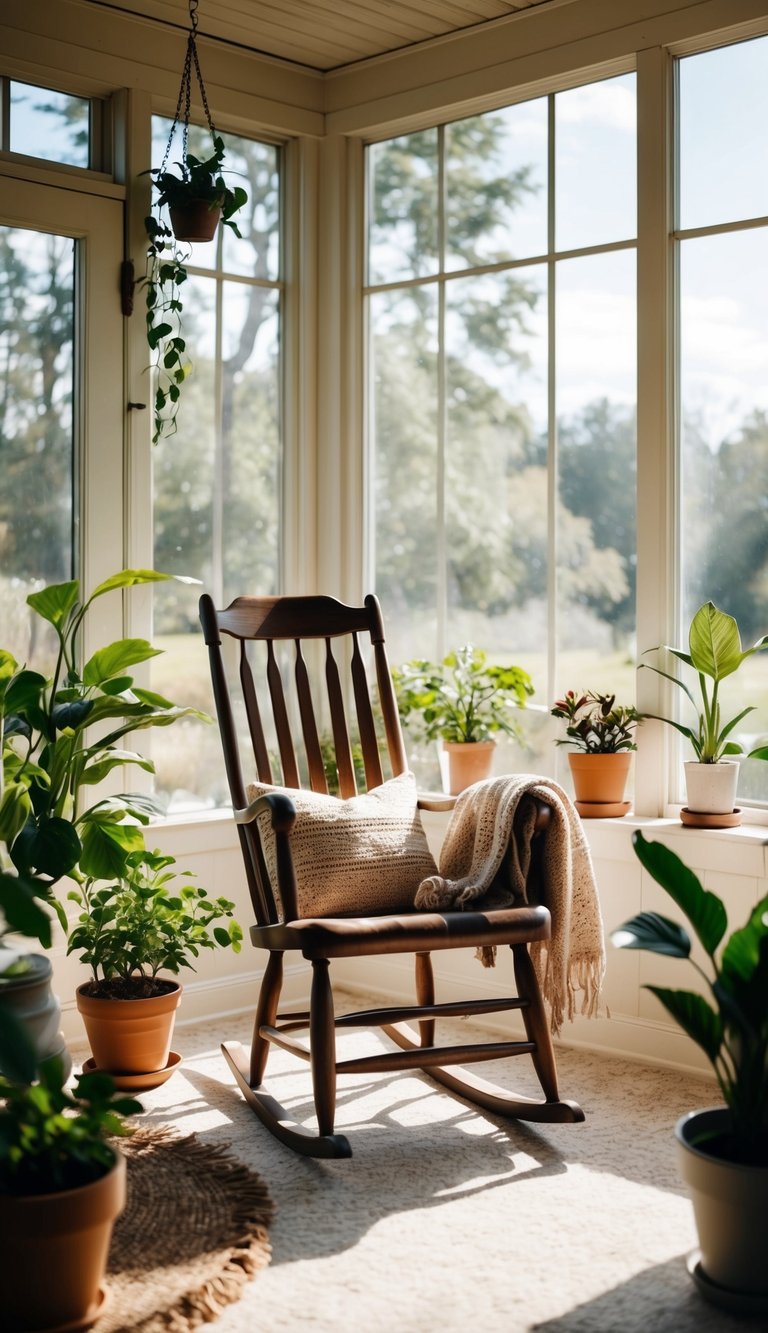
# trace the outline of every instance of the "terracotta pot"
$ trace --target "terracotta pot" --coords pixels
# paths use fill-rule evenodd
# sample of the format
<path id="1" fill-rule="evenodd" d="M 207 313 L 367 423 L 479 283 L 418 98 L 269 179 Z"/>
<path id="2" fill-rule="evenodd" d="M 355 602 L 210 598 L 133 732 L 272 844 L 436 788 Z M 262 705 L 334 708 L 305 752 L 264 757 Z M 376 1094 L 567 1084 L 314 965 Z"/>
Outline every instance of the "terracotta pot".
<path id="1" fill-rule="evenodd" d="M 574 786 L 576 809 L 585 817 L 602 814 L 599 809 L 595 811 L 592 807 L 599 806 L 611 807 L 603 812 L 608 817 L 623 815 L 630 806 L 623 800 L 633 753 L 626 751 L 613 754 L 587 754 L 579 752 L 568 752 L 568 759 Z"/>
<path id="2" fill-rule="evenodd" d="M 0 1290 L 2 1294 L 2 1327 L 17 1330 L 39 1330 L 80 1327 L 93 1320 L 104 1300 L 103 1284 L 113 1226 L 126 1204 L 126 1161 L 118 1152 L 114 1167 L 107 1174 L 87 1185 L 50 1194 L 22 1196 L 0 1194 Z"/>
<path id="3" fill-rule="evenodd" d="M 704 1280 L 698 1283 L 701 1290 L 718 1304 L 727 1304 L 727 1294 L 733 1294 L 735 1308 L 739 1308 L 738 1294 L 758 1300 L 762 1297 L 768 1309 L 768 1265 L 766 1261 L 765 1222 L 768 1215 L 768 1166 L 750 1166 L 726 1161 L 710 1154 L 694 1142 L 698 1137 L 726 1133 L 730 1124 L 730 1110 L 721 1107 L 688 1113 L 678 1121 L 675 1129 L 679 1168 L 691 1198 L 700 1246 L 699 1271 Z"/>
<path id="4" fill-rule="evenodd" d="M 140 1074 L 163 1070 L 168 1064 L 175 1014 L 181 998 L 182 986 L 176 982 L 172 991 L 156 997 L 137 999 L 106 999 L 86 994 L 84 985 L 78 988 L 76 994 L 77 1008 L 82 1015 L 96 1068 L 113 1073 Z"/>
<path id="5" fill-rule="evenodd" d="M 730 814 L 734 811 L 739 774 L 739 761 L 723 760 L 716 764 L 706 764 L 694 761 L 684 763 L 687 798 L 687 808 L 692 812 L 710 814 Z"/>
<path id="6" fill-rule="evenodd" d="M 443 741 L 443 749 L 447 756 L 448 766 L 448 793 L 455 796 L 474 783 L 488 778 L 491 773 L 496 742 L 492 740 L 475 742 L 453 742 Z"/>
<path id="7" fill-rule="evenodd" d="M 171 223 L 176 239 L 182 242 L 208 242 L 214 238 L 221 214 L 221 208 L 210 208 L 205 200 L 193 200 L 188 205 L 171 207 L 169 211 Z"/>
<path id="8" fill-rule="evenodd" d="M 61 1014 L 59 1001 L 51 990 L 52 968 L 50 960 L 42 955 L 30 954 L 24 956 L 28 965 L 26 972 L 14 977 L 1 977 L 0 982 L 0 997 L 13 1011 L 28 1033 L 40 1061 L 56 1056 L 62 1061 L 65 1081 L 71 1072 L 72 1062 L 60 1025 Z"/>

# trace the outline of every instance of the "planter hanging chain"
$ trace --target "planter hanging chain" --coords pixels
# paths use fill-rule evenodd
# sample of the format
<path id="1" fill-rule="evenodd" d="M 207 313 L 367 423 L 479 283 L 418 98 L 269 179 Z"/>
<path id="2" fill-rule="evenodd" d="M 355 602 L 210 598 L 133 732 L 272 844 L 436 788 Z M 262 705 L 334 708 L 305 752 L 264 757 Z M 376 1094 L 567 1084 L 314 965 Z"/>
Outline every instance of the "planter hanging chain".
<path id="1" fill-rule="evenodd" d="M 190 31 L 188 37 L 185 59 L 174 118 L 161 166 L 161 173 L 166 170 L 172 144 L 177 127 L 181 120 L 182 130 L 182 153 L 181 170 L 185 179 L 190 178 L 186 162 L 188 146 L 188 136 L 191 108 L 192 65 L 195 73 L 208 126 L 214 141 L 216 134 L 209 107 L 207 96 L 202 76 L 196 44 L 196 36 L 198 25 L 197 13 L 199 0 L 189 0 Z"/>

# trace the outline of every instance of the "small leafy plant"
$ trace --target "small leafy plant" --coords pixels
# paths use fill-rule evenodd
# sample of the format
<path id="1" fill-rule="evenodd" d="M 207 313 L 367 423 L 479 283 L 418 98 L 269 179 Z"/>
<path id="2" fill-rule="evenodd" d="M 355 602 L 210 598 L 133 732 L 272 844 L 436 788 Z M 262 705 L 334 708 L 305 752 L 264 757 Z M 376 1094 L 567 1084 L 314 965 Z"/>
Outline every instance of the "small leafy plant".
<path id="1" fill-rule="evenodd" d="M 747 924 L 732 933 L 723 946 L 728 924 L 725 906 L 717 895 L 703 888 L 696 875 L 668 847 L 646 840 L 639 830 L 632 837 L 638 859 L 684 913 L 704 949 L 710 965 L 711 976 L 691 957 L 691 940 L 685 928 L 656 912 L 643 912 L 624 923 L 611 937 L 615 947 L 645 950 L 669 957 L 687 959 L 707 984 L 710 1000 L 695 992 L 648 986 L 683 1030 L 701 1047 L 714 1069 L 725 1102 L 731 1112 L 731 1135 L 718 1154 L 745 1164 L 768 1166 L 768 939 L 768 895 L 751 912 Z"/>
<path id="2" fill-rule="evenodd" d="M 710 764 L 718 763 L 725 755 L 744 754 L 743 746 L 729 738 L 737 726 L 755 707 L 750 705 L 729 720 L 723 723 L 718 695 L 720 683 L 735 672 L 748 657 L 768 646 L 768 634 L 743 651 L 737 621 L 708 601 L 697 610 L 689 627 L 689 652 L 665 645 L 656 651 L 670 654 L 689 667 L 697 674 L 701 703 L 697 704 L 694 694 L 685 682 L 661 668 L 645 663 L 641 665 L 670 681 L 681 689 L 697 713 L 696 728 L 652 713 L 648 715 L 673 727 L 689 741 L 699 762 Z M 768 759 L 768 746 L 762 745 L 749 752 L 748 757 Z"/>
<path id="3" fill-rule="evenodd" d="M 587 754 L 609 754 L 636 750 L 635 729 L 643 719 L 634 706 L 616 705 L 615 695 L 606 695 L 591 690 L 580 694 L 570 689 L 551 709 L 552 716 L 566 721 L 566 737 L 557 739 L 556 745 L 571 745 Z"/>
<path id="4" fill-rule="evenodd" d="M 438 663 L 415 659 L 392 671 L 399 712 L 404 722 L 412 720 L 427 740 L 442 739 L 449 742 L 476 742 L 491 739 L 493 733 L 502 732 L 522 740 L 522 730 L 514 712 L 524 707 L 534 688 L 528 673 L 518 666 L 488 665 L 485 651 L 467 645 L 450 653 Z"/>
<path id="5" fill-rule="evenodd" d="M 52 1058 L 40 1067 L 38 1083 L 17 1083 L 0 1076 L 0 1192 L 12 1195 L 46 1194 L 75 1188 L 89 1183 L 106 1174 L 114 1165 L 115 1153 L 108 1141 L 113 1136 L 123 1137 L 130 1133 L 122 1118 L 143 1110 L 141 1103 L 132 1098 L 114 1095 L 114 1082 L 109 1075 L 95 1072 L 79 1076 L 71 1093 L 64 1085 L 62 1063 Z"/>
<path id="6" fill-rule="evenodd" d="M 183 968 L 190 968 L 202 949 L 231 946 L 234 952 L 239 952 L 243 929 L 232 919 L 234 904 L 222 897 L 210 898 L 204 888 L 186 883 L 173 891 L 174 880 L 194 878 L 188 871 L 178 876 L 167 868 L 174 864 L 173 858 L 156 852 L 143 851 L 128 855 L 121 879 L 106 885 L 89 880 L 67 894 L 82 910 L 69 935 L 68 953 L 79 952 L 94 976 L 87 993 L 112 998 L 141 998 L 167 989 L 167 982 L 157 976 L 161 970 L 176 974 Z M 229 918 L 228 926 L 213 924 Z"/>

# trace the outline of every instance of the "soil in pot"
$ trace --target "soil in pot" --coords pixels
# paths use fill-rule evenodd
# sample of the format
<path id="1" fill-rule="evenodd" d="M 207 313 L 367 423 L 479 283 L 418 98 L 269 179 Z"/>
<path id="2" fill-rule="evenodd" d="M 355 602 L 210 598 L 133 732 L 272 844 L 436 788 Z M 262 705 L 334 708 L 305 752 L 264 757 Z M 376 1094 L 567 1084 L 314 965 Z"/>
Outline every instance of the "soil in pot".
<path id="1" fill-rule="evenodd" d="M 180 1001 L 182 989 L 179 983 L 162 978 L 159 993 L 126 997 L 104 996 L 99 989 L 102 983 L 86 983 L 76 991 L 77 1008 L 82 1015 L 96 1068 L 110 1073 L 142 1074 L 164 1070 L 168 1064 L 176 1009 Z"/>

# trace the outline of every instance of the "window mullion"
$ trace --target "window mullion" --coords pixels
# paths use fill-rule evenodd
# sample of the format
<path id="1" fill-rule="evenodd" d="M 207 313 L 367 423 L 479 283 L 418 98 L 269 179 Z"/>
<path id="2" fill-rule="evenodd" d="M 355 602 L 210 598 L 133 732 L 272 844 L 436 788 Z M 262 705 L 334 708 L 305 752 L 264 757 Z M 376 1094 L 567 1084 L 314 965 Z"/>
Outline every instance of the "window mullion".
<path id="1" fill-rule="evenodd" d="M 437 515 L 437 634 L 438 656 L 442 657 L 446 651 L 446 630 L 448 621 L 447 588 L 447 546 L 445 526 L 446 518 L 445 489 L 446 485 L 447 395 L 446 332 L 445 323 L 446 313 L 445 252 L 446 208 L 445 129 L 441 125 L 438 129 L 438 255 L 439 263 L 438 318 L 437 446 Z"/>
<path id="2" fill-rule="evenodd" d="M 558 619 L 558 542 L 557 519 L 558 475 L 556 367 L 556 268 L 553 256 L 555 252 L 556 185 L 555 96 L 548 97 L 547 232 L 548 261 L 547 266 L 547 420 L 548 450 L 547 490 L 548 530 L 547 597 L 547 698 L 554 701 L 556 694 Z"/>
<path id="3" fill-rule="evenodd" d="M 674 458 L 674 414 L 673 377 L 674 335 L 673 283 L 674 263 L 671 234 L 673 188 L 672 91 L 672 61 L 662 48 L 638 52 L 637 79 L 638 132 L 638 290 L 637 625 L 638 661 L 646 649 L 673 640 L 677 597 L 676 523 L 677 491 Z M 635 802 L 637 814 L 656 816 L 664 813 L 669 781 L 670 750 L 667 727 L 650 721 L 643 727 L 637 759 Z M 651 671 L 638 673 L 638 705 L 642 713 L 669 713 L 666 683 Z"/>

